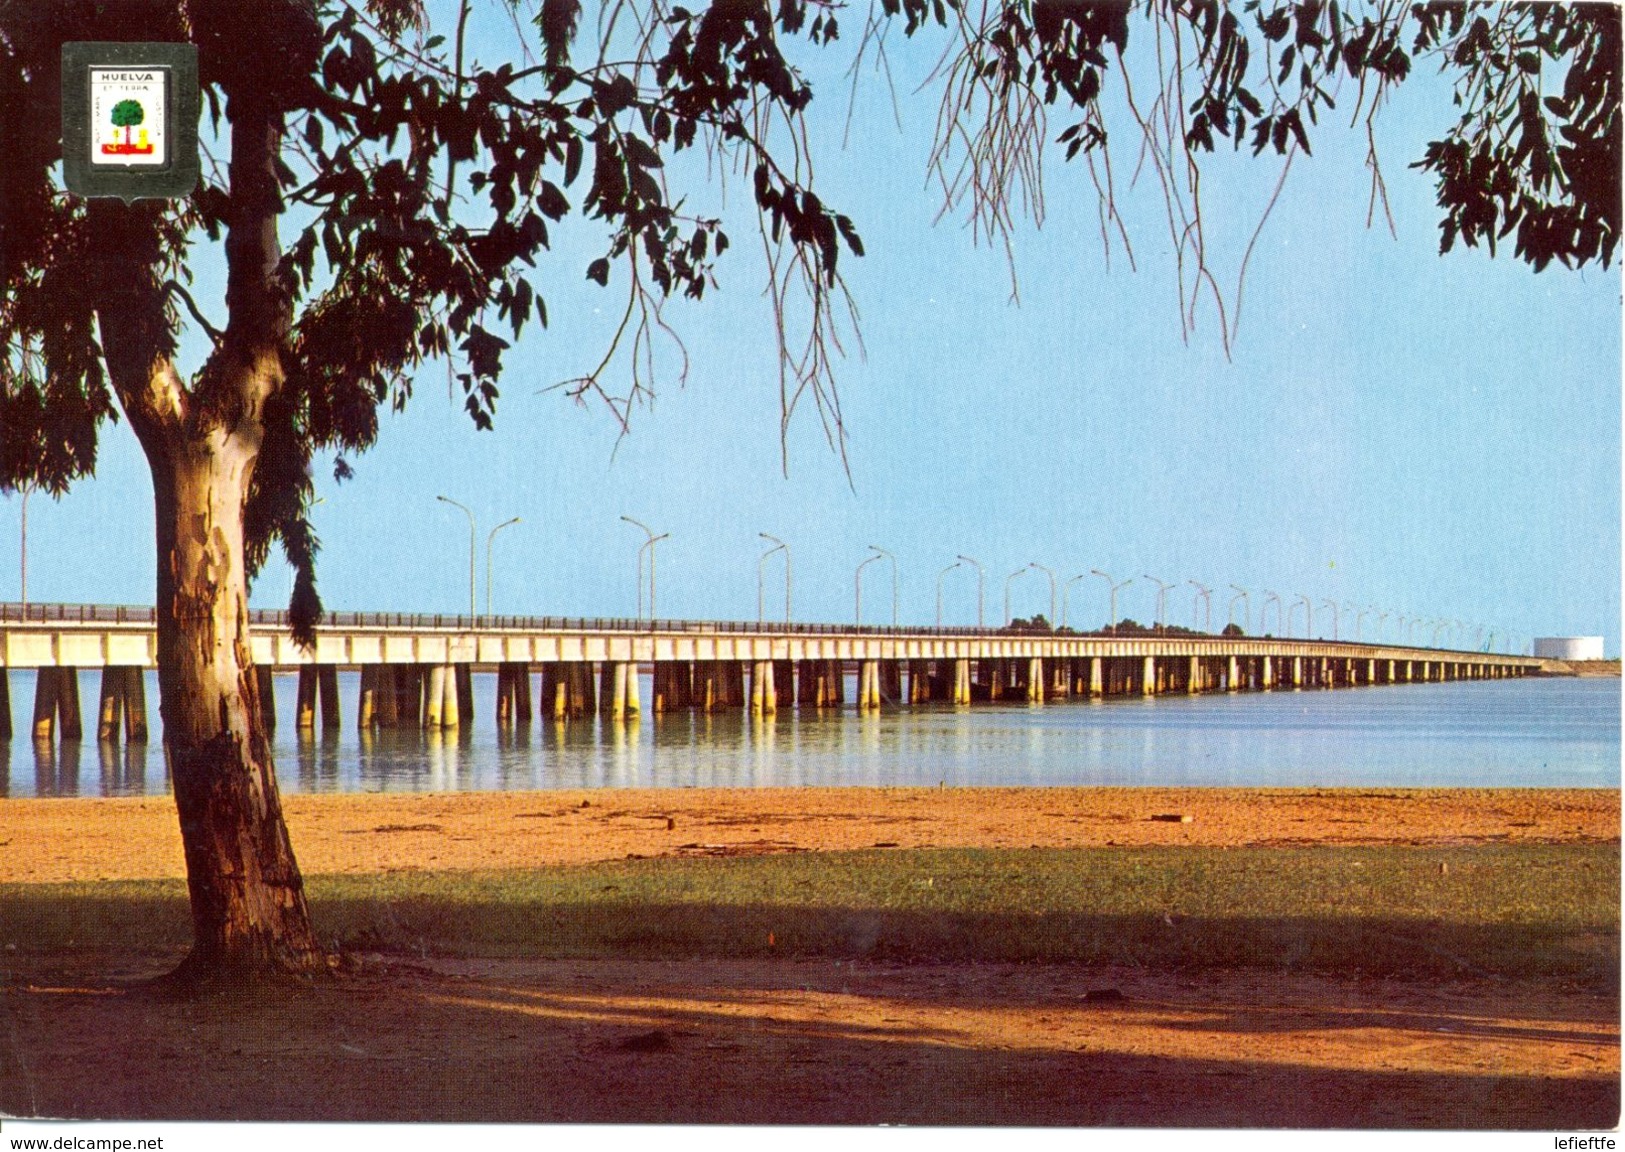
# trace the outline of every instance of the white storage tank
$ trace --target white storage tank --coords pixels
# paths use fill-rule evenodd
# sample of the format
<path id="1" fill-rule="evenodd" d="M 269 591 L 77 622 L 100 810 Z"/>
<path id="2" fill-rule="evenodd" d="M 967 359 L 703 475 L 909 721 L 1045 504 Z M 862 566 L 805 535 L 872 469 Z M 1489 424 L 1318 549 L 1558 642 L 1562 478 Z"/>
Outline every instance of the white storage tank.
<path id="1" fill-rule="evenodd" d="M 1536 637 L 1533 642 L 1533 655 L 1538 658 L 1572 661 L 1603 660 L 1603 638 L 1599 636 L 1581 636 L 1577 637 Z"/>

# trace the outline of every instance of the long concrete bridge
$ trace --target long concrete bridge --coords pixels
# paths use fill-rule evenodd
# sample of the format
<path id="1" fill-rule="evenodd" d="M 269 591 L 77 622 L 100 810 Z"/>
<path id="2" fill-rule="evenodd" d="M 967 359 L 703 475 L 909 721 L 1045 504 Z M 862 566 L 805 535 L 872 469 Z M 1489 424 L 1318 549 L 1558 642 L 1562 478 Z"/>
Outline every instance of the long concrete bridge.
<path id="1" fill-rule="evenodd" d="M 359 669 L 361 681 L 355 716 L 362 727 L 456 728 L 473 713 L 472 674 L 495 672 L 498 726 L 528 723 L 536 712 L 562 721 L 596 712 L 616 718 L 652 711 L 749 709 L 763 715 L 791 706 L 816 709 L 845 705 L 847 669 L 856 669 L 856 706 L 865 709 L 912 703 L 1038 702 L 1063 697 L 1313 689 L 1525 676 L 1541 671 L 1541 660 L 1511 655 L 1351 641 L 1208 635 L 1177 630 L 1104 633 L 687 621 L 334 612 L 317 627 L 315 647 L 303 649 L 292 640 L 285 612 L 254 612 L 250 623 L 261 713 L 269 726 L 277 724 L 270 678 L 274 672 L 298 672 L 295 722 L 303 729 L 333 729 L 340 723 L 337 671 Z M 78 671 L 101 670 L 95 732 L 102 741 L 147 739 L 144 671 L 156 665 L 155 611 L 148 607 L 0 604 L 0 740 L 12 736 L 9 670 L 37 670 L 31 733 L 39 740 L 83 738 Z M 652 700 L 641 700 L 639 670 L 652 668 Z M 539 671 L 539 707 L 533 707 L 532 680 Z"/>

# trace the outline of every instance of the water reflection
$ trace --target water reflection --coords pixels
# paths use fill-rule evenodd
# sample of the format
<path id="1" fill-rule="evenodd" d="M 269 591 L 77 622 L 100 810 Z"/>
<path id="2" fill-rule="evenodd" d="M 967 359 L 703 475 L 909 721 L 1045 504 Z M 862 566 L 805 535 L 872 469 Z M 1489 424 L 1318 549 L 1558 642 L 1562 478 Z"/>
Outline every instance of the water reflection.
<path id="1" fill-rule="evenodd" d="M 482 790 L 567 788 L 891 785 L 1029 785 L 1474 786 L 1619 786 L 1619 681 L 1547 680 L 1396 686 L 1343 691 L 1252 693 L 974 706 L 929 705 L 871 713 L 789 708 L 764 719 L 739 711 L 537 721 L 500 732 L 494 724 L 494 676 L 475 676 L 474 723 L 450 732 L 392 729 L 363 733 L 351 726 L 301 733 L 294 723 L 294 678 L 278 676 L 273 687 L 282 724 L 273 735 L 279 781 L 289 792 Z M 0 740 L 0 796 L 136 795 L 168 792 L 170 775 L 162 744 L 97 744 L 95 770 L 85 774 L 82 742 L 54 744 Z M 355 698 L 358 676 L 339 676 L 344 700 Z M 14 678 L 13 700 L 31 698 Z"/>

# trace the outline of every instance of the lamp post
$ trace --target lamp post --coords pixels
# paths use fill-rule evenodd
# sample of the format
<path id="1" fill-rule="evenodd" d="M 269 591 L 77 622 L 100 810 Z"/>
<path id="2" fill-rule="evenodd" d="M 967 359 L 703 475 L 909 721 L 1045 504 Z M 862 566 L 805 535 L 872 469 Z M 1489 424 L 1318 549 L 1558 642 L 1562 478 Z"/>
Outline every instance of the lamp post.
<path id="1" fill-rule="evenodd" d="M 521 517 L 515 517 L 498 525 L 488 534 L 487 550 L 486 583 L 487 588 L 486 605 L 486 616 L 490 617 L 492 613 L 492 556 L 494 539 L 497 533 L 504 528 L 521 522 Z"/>
<path id="2" fill-rule="evenodd" d="M 1344 610 L 1356 616 L 1356 624 L 1355 643 L 1361 642 L 1362 637 L 1362 623 L 1364 612 L 1354 605 L 1350 603 L 1344 603 Z"/>
<path id="3" fill-rule="evenodd" d="M 1379 612 L 1372 610 L 1376 616 L 1378 632 L 1377 637 L 1379 642 L 1385 629 L 1386 620 L 1391 613 L 1387 610 L 1383 610 Z"/>
<path id="4" fill-rule="evenodd" d="M 1071 578 L 1063 583 L 1062 592 L 1061 625 L 1063 629 L 1069 626 L 1068 614 L 1069 610 L 1069 592 L 1071 584 L 1087 578 L 1087 574 L 1081 574 Z"/>
<path id="5" fill-rule="evenodd" d="M 644 531 L 648 538 L 640 548 L 638 554 L 638 618 L 642 619 L 642 557 L 645 550 L 649 552 L 649 619 L 652 625 L 655 618 L 656 608 L 656 561 L 654 547 L 657 542 L 669 537 L 670 532 L 657 535 L 646 525 L 631 517 L 622 515 L 620 519 L 633 525 Z"/>
<path id="6" fill-rule="evenodd" d="M 985 628 L 983 607 L 984 603 L 984 571 L 981 564 L 977 561 L 964 555 L 960 555 L 955 558 L 971 565 L 977 570 L 978 588 L 978 611 L 977 624 L 979 630 Z"/>
<path id="7" fill-rule="evenodd" d="M 1092 569 L 1091 574 L 1099 576 L 1107 582 L 1110 589 L 1110 630 L 1115 633 L 1117 624 L 1116 601 L 1117 590 L 1132 583 L 1132 577 L 1120 583 L 1114 583 L 1110 575 L 1098 569 Z"/>
<path id="8" fill-rule="evenodd" d="M 776 545 L 761 555 L 758 564 L 758 623 L 763 623 L 763 565 L 767 558 L 781 549 L 785 555 L 785 624 L 791 623 L 791 605 L 792 583 L 791 553 L 787 544 L 772 535 L 759 532 L 758 536 Z"/>
<path id="9" fill-rule="evenodd" d="M 1193 597 L 1193 630 L 1196 626 L 1196 606 L 1199 601 L 1204 605 L 1204 631 L 1211 632 L 1211 590 L 1194 579 L 1188 579 L 1187 583 L 1191 585 L 1196 589 L 1196 593 Z"/>
<path id="10" fill-rule="evenodd" d="M 962 561 L 956 560 L 953 564 L 946 566 L 939 574 L 936 581 L 936 625 L 939 629 L 942 625 L 942 582 L 947 573 L 961 566 Z"/>
<path id="11" fill-rule="evenodd" d="M 862 627 L 861 611 L 861 577 L 863 569 L 869 564 L 880 559 L 880 555 L 876 553 L 868 557 L 857 566 L 855 573 L 855 625 Z"/>
<path id="12" fill-rule="evenodd" d="M 886 549 L 872 545 L 868 547 L 875 553 L 888 559 L 891 567 L 892 583 L 892 627 L 896 628 L 898 624 L 898 577 L 896 560 L 894 555 Z"/>
<path id="13" fill-rule="evenodd" d="M 1030 565 L 1016 570 L 1007 577 L 1004 588 L 1004 623 L 1007 628 L 1012 622 L 1013 618 L 1011 613 L 1010 594 L 1011 583 L 1016 578 L 1024 574 L 1029 569 Z"/>
<path id="14" fill-rule="evenodd" d="M 1243 634 L 1249 632 L 1251 627 L 1250 620 L 1250 598 L 1247 590 L 1233 584 L 1229 586 L 1239 594 L 1231 599 L 1229 607 L 1228 623 L 1234 625 L 1234 607 L 1238 600 L 1243 602 L 1244 611 Z"/>
<path id="15" fill-rule="evenodd" d="M 1284 637 L 1286 631 L 1281 614 L 1282 599 L 1277 593 L 1266 589 L 1264 601 L 1262 606 L 1259 626 L 1260 632 L 1264 632 L 1268 606 L 1273 599 L 1277 608 L 1277 626 L 1281 629 Z"/>
<path id="16" fill-rule="evenodd" d="M 1332 615 L 1332 639 L 1335 643 L 1338 639 L 1338 619 L 1339 611 L 1338 606 L 1335 601 L 1327 599 L 1322 601 L 1322 605 L 1331 609 Z"/>
<path id="17" fill-rule="evenodd" d="M 1055 574 L 1045 566 L 1033 562 L 1028 565 L 1044 573 L 1048 576 L 1050 584 L 1050 611 L 1047 619 L 1051 630 L 1056 628 L 1056 592 L 1057 588 Z"/>
<path id="18" fill-rule="evenodd" d="M 1164 623 L 1165 597 L 1167 589 L 1174 584 L 1170 582 L 1165 582 L 1144 573 L 1142 577 L 1158 585 L 1157 604 L 1154 620 L 1154 627 L 1162 627 Z"/>
<path id="19" fill-rule="evenodd" d="M 469 575 L 470 615 L 471 619 L 477 614 L 476 593 L 476 557 L 477 535 L 474 515 L 467 507 L 442 495 L 437 495 L 438 500 L 458 508 L 464 512 L 468 519 L 470 532 L 469 557 Z"/>

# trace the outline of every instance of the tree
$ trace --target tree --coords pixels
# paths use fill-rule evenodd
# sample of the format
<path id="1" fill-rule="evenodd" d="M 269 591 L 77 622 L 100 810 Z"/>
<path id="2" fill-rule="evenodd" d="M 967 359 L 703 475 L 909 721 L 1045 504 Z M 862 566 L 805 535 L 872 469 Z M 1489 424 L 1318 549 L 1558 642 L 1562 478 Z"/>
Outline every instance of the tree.
<path id="1" fill-rule="evenodd" d="M 116 127 L 121 127 L 125 129 L 125 142 L 129 144 L 129 129 L 140 124 L 144 121 L 144 109 L 138 101 L 132 100 L 123 100 L 116 103 L 112 109 L 110 116 L 112 124 Z"/>
<path id="2" fill-rule="evenodd" d="M 575 396 L 600 395 L 624 425 L 648 386 L 648 352 L 671 294 L 702 298 L 729 243 L 720 220 L 691 211 L 677 154 L 700 147 L 747 177 L 767 249 L 786 418 L 804 396 L 815 402 L 833 444 L 843 442 L 833 377 L 841 250 L 863 254 L 855 224 L 815 194 L 802 118 L 813 92 L 785 53 L 835 42 L 844 11 L 828 0 L 718 0 L 698 11 L 656 0 L 606 5 L 589 28 L 578 0 L 513 0 L 507 5 L 524 50 L 490 67 L 466 59 L 467 0 L 446 21 L 431 21 L 414 0 L 127 0 L 0 0 L 0 136 L 9 143 L 0 192 L 0 489 L 33 484 L 57 495 L 94 468 L 99 430 L 123 416 L 145 451 L 155 484 L 160 702 L 187 862 L 195 942 L 181 975 L 323 969 L 285 827 L 248 658 L 248 583 L 278 542 L 295 571 L 294 633 L 307 641 L 320 612 L 309 510 L 314 453 L 335 450 L 338 479 L 377 436 L 379 406 L 406 404 L 421 363 L 449 359 L 475 424 L 491 425 L 505 350 L 548 310 L 525 273 L 547 250 L 551 228 L 574 211 L 603 225 L 605 249 L 583 269 L 588 280 L 626 293 L 623 319 L 604 361 L 572 383 Z M 997 235 L 1023 200 L 1038 213 L 1050 110 L 1071 118 L 1052 143 L 1090 165 L 1106 225 L 1116 225 L 1102 85 L 1115 77 L 1167 197 L 1188 307 L 1203 290 L 1223 302 L 1202 255 L 1197 165 L 1218 137 L 1290 160 L 1332 98 L 1325 86 L 1340 72 L 1358 81 L 1367 115 L 1423 52 L 1458 73 L 1463 115 L 1420 162 L 1439 182 L 1445 245 L 1493 243 L 1517 228 L 1517 254 L 1533 264 L 1610 262 L 1618 236 L 1620 29 L 1612 9 L 1378 4 L 1357 13 L 1314 1 L 1237 11 L 1214 0 L 962 6 L 941 0 L 877 0 L 858 36 L 858 54 L 881 50 L 886 25 L 951 36 L 936 162 L 949 197 Z M 76 200 L 55 184 L 60 45 L 66 40 L 125 40 L 139 36 L 196 43 L 213 142 L 230 141 L 187 202 Z M 226 262 L 222 323 L 214 324 L 189 290 L 198 249 L 217 244 Z M 1148 45 L 1155 90 L 1133 100 L 1130 37 Z M 183 326 L 207 336 L 210 351 L 190 373 L 179 362 Z M 603 383 L 618 353 L 632 384 L 618 395 Z M 1548 72 L 1563 73 L 1562 95 L 1541 98 Z"/>

